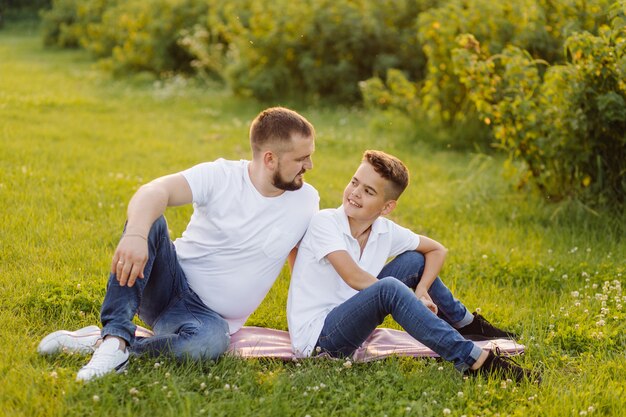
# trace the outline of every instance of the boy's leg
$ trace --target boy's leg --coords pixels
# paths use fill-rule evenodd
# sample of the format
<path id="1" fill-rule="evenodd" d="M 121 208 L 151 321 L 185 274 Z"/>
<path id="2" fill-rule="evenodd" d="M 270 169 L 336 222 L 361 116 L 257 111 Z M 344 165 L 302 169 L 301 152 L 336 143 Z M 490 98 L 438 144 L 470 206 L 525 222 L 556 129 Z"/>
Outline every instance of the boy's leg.
<path id="1" fill-rule="evenodd" d="M 474 364 L 482 352 L 480 348 L 472 342 L 465 339 L 445 321 L 433 314 L 415 295 L 405 284 L 392 277 L 385 277 L 335 308 L 327 316 L 317 344 L 320 348 L 333 356 L 349 356 L 362 344 L 376 327 L 383 322 L 384 318 L 389 314 L 413 337 L 433 350 L 443 358 L 453 362 L 458 371 L 465 371 Z"/>
<path id="2" fill-rule="evenodd" d="M 428 292 L 434 303 L 439 307 L 439 316 L 456 328 L 460 328 L 469 324 L 473 321 L 474 317 L 464 305 L 457 299 L 452 294 L 440 278 L 436 278 L 433 282 Z M 401 281 L 410 288 L 415 289 L 421 278 L 424 269 L 425 261 L 423 254 L 415 251 L 407 251 L 397 256 L 390 262 L 386 265 L 378 276 L 379 279 L 383 277 L 394 277 Z"/>

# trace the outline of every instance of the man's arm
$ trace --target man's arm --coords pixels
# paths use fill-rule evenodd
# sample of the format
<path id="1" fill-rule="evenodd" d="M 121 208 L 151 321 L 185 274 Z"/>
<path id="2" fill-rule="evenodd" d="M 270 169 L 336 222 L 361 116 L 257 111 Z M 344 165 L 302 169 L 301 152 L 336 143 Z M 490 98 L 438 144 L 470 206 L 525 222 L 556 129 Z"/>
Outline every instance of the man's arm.
<path id="1" fill-rule="evenodd" d="M 127 285 L 131 288 L 138 277 L 143 278 L 143 271 L 148 258 L 147 236 L 154 221 L 162 215 L 168 206 L 176 206 L 191 203 L 193 198 L 189 184 L 182 174 L 177 173 L 158 178 L 144 185 L 134 194 L 129 203 L 127 211 L 127 220 L 126 231 L 119 243 L 112 259 L 111 272 L 115 274 L 121 286 Z"/>
<path id="2" fill-rule="evenodd" d="M 290 272 L 291 273 L 293 273 L 293 269 L 295 264 L 295 260 L 297 255 L 298 249 L 298 247 L 294 247 L 290 252 L 288 255 L 287 260 L 289 266 Z"/>

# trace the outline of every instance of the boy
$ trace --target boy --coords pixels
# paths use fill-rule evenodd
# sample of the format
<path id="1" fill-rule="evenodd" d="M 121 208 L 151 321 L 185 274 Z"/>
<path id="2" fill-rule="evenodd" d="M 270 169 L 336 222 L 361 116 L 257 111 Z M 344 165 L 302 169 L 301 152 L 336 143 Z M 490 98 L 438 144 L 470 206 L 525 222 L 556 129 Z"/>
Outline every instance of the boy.
<path id="1" fill-rule="evenodd" d="M 288 301 L 288 325 L 295 354 L 303 358 L 322 351 L 334 357 L 350 356 L 389 314 L 412 336 L 454 364 L 458 370 L 467 374 L 501 373 L 518 381 L 532 375 L 508 359 L 490 351 L 484 351 L 467 338 L 491 339 L 516 336 L 490 325 L 481 315 L 472 314 L 454 297 L 437 276 L 444 262 L 446 250 L 440 243 L 402 227 L 383 217 L 393 211 L 409 180 L 408 170 L 399 159 L 380 151 L 365 151 L 361 164 L 345 189 L 340 208 L 323 210 L 314 216 L 300 245 L 292 276 Z M 394 256 L 394 260 L 385 265 L 388 258 Z"/>

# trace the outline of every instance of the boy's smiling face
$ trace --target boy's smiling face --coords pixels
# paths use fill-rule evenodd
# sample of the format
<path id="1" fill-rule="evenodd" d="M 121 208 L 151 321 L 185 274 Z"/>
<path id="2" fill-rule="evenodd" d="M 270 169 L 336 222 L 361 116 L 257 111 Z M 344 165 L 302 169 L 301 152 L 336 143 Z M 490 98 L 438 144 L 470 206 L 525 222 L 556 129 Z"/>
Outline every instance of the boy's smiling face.
<path id="1" fill-rule="evenodd" d="M 389 182 L 376 172 L 373 166 L 367 162 L 363 162 L 359 167 L 345 189 L 343 195 L 343 206 L 346 213 L 350 218 L 361 221 L 369 221 L 373 222 L 378 216 L 387 214 L 392 211 L 395 206 L 395 200 L 389 200 L 386 196 L 386 189 L 389 185 Z"/>

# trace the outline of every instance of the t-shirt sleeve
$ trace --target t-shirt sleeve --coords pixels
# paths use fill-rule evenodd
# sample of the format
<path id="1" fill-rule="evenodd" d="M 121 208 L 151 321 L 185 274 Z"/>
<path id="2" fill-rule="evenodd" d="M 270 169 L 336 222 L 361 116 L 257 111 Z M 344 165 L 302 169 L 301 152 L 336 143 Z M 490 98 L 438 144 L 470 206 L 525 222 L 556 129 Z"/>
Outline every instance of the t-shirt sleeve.
<path id="1" fill-rule="evenodd" d="M 221 166 L 221 159 L 213 162 L 207 162 L 196 165 L 182 172 L 183 177 L 186 179 L 191 189 L 194 203 L 201 206 L 209 203 L 210 197 L 214 190 L 215 184 L 219 184 L 223 181 L 224 171 Z"/>
<path id="2" fill-rule="evenodd" d="M 419 235 L 408 229 L 393 222 L 389 221 L 389 225 L 392 235 L 392 239 L 389 257 L 395 256 L 407 251 L 417 249 L 419 245 L 420 241 Z"/>
<path id="3" fill-rule="evenodd" d="M 325 256 L 332 252 L 339 250 L 347 250 L 347 248 L 340 229 L 333 217 L 329 212 L 321 211 L 312 218 L 306 237 L 309 241 L 310 246 L 317 262 L 321 261 Z"/>

